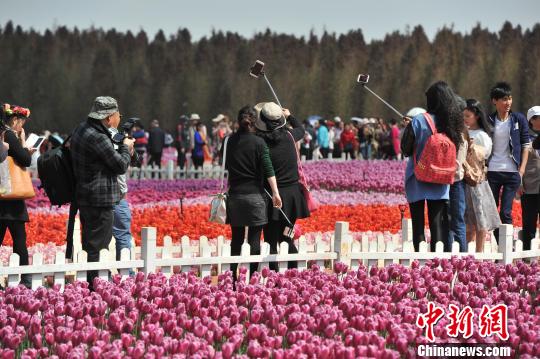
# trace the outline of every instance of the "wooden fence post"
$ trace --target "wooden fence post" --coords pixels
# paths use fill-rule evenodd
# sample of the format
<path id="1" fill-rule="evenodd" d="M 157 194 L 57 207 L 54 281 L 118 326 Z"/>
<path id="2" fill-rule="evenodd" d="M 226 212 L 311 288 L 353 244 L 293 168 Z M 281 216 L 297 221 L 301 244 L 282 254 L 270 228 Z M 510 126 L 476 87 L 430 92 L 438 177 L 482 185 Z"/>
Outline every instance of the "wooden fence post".
<path id="1" fill-rule="evenodd" d="M 163 242 L 162 259 L 169 259 L 173 257 L 172 248 L 172 238 L 169 236 L 165 236 Z M 163 273 L 164 274 L 166 278 L 170 278 L 172 273 L 172 267 L 168 266 L 163 266 L 165 267 L 161 267 L 161 273 Z"/>
<path id="2" fill-rule="evenodd" d="M 513 229 L 512 225 L 508 224 L 502 224 L 499 228 L 499 251 L 503 256 L 503 264 L 511 264 L 513 260 L 512 256 L 513 244 Z"/>
<path id="3" fill-rule="evenodd" d="M 167 163 L 167 168 L 166 166 L 167 174 L 166 178 L 169 180 L 173 180 L 174 178 L 174 165 L 173 160 L 169 160 Z"/>
<path id="4" fill-rule="evenodd" d="M 141 236 L 142 240 L 141 247 L 141 258 L 144 262 L 143 271 L 146 275 L 150 273 L 155 272 L 156 268 L 156 227 L 143 227 Z"/>
<path id="5" fill-rule="evenodd" d="M 412 220 L 407 218 L 403 218 L 402 223 L 402 242 L 412 241 Z"/>
<path id="6" fill-rule="evenodd" d="M 74 257 L 76 261 L 76 263 L 87 263 L 87 252 L 85 251 L 80 251 L 78 252 L 74 252 Z M 77 271 L 76 276 L 76 280 L 79 281 L 86 281 L 87 279 L 87 272 L 85 271 Z"/>
<path id="7" fill-rule="evenodd" d="M 20 280 L 20 275 L 18 274 L 10 274 L 12 275 L 8 275 L 8 280 L 7 285 L 10 287 L 15 287 L 19 284 Z M 19 267 L 20 259 L 19 255 L 15 253 L 10 254 L 9 263 L 9 267 Z"/>
<path id="8" fill-rule="evenodd" d="M 56 284 L 60 285 L 60 290 L 62 291 L 64 290 L 65 280 L 65 272 L 60 272 L 58 273 L 54 273 L 54 282 L 55 286 Z M 55 264 L 65 264 L 66 260 L 64 252 L 57 252 L 55 258 Z"/>
<path id="9" fill-rule="evenodd" d="M 351 249 L 351 243 L 349 235 L 349 223 L 347 222 L 340 221 L 335 223 L 334 242 L 334 249 L 337 253 L 337 261 L 341 262 L 348 266 L 350 266 L 351 261 L 350 257 Z"/>
<path id="10" fill-rule="evenodd" d="M 32 290 L 36 290 L 38 288 L 43 285 L 43 273 L 35 273 L 31 274 L 31 284 Z M 43 254 L 38 252 L 33 255 L 32 260 L 32 265 L 42 265 L 43 263 Z"/>

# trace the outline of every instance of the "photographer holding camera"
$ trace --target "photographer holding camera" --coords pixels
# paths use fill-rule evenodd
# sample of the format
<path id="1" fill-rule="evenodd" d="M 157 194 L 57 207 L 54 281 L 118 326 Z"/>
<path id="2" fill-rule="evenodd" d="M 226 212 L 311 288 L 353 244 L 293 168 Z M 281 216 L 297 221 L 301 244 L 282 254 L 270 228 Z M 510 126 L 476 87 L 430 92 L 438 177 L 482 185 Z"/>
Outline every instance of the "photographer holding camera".
<path id="1" fill-rule="evenodd" d="M 80 124 L 74 132 L 72 137 L 70 146 L 74 173 L 76 180 L 76 197 L 80 212 L 82 245 L 83 249 L 87 252 L 89 262 L 99 262 L 99 250 L 108 248 L 112 236 L 113 220 L 113 209 L 123 198 L 117 176 L 125 174 L 131 161 L 131 156 L 134 152 L 134 140 L 126 137 L 115 149 L 109 130 L 111 128 L 117 128 L 121 119 L 117 102 L 113 97 L 97 97 L 88 116 L 87 120 Z M 87 277 L 89 288 L 93 291 L 93 280 L 97 275 L 97 271 L 88 271 Z"/>

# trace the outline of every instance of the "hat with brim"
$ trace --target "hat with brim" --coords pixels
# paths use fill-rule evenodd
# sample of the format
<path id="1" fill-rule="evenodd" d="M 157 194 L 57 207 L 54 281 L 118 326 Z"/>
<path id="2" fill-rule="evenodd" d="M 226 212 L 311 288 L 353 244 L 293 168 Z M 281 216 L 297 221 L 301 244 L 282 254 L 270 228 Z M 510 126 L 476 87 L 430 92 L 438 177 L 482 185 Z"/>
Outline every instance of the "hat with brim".
<path id="1" fill-rule="evenodd" d="M 200 116 L 198 114 L 194 113 L 193 115 L 192 113 L 189 120 L 193 121 L 198 120 L 200 120 Z"/>
<path id="2" fill-rule="evenodd" d="M 540 106 L 535 106 L 531 108 L 530 108 L 527 113 L 527 120 L 529 121 L 535 116 L 540 116 Z"/>
<path id="3" fill-rule="evenodd" d="M 261 131 L 268 132 L 281 128 L 286 125 L 286 120 L 283 115 L 283 111 L 281 107 L 275 103 L 271 102 L 265 102 L 257 104 L 254 108 L 257 114 L 257 118 L 254 125 L 257 129 Z M 271 122 L 276 122 L 277 124 L 270 129 L 264 119 Z"/>
<path id="4" fill-rule="evenodd" d="M 217 123 L 221 122 L 225 117 L 223 114 L 219 114 L 218 116 L 213 119 L 212 118 L 212 122 Z"/>
<path id="5" fill-rule="evenodd" d="M 119 111 L 117 102 L 114 98 L 106 96 L 101 96 L 96 98 L 93 104 L 90 112 L 87 117 L 98 120 L 102 120 L 110 116 Z"/>

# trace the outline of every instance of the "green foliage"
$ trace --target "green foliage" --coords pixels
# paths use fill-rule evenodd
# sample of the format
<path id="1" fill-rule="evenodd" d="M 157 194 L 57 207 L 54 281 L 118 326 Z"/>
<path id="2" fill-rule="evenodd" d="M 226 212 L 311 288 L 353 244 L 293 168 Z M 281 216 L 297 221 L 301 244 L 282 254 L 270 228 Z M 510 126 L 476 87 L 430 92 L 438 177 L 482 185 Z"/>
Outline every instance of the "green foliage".
<path id="1" fill-rule="evenodd" d="M 151 41 L 143 31 L 136 34 L 91 28 L 83 31 L 61 27 L 40 34 L 32 30 L 26 31 L 10 22 L 0 29 L 0 101 L 28 106 L 32 111 L 33 120 L 28 124 L 29 130 L 51 129 L 67 133 L 85 118 L 96 95 L 108 95 L 117 98 L 123 115 L 143 118 L 145 125 L 154 118 L 159 119 L 163 127 L 172 131 L 180 114 L 199 113 L 206 122 L 221 112 L 233 117 L 241 106 L 273 99 L 262 79 L 256 80 L 248 76 L 248 69 L 256 58 L 267 62 L 266 71 L 284 105 L 301 118 L 314 114 L 330 117 L 373 116 L 390 117 L 394 114 L 355 83 L 356 74 L 362 72 L 371 74 L 370 87 L 403 112 L 414 106 L 425 106 L 424 91 L 435 80 L 447 80 L 464 98 L 475 97 L 489 106 L 488 89 L 498 80 L 508 80 L 514 87 L 514 110 L 521 111 L 540 103 L 540 24 L 526 31 L 507 22 L 498 33 L 492 33 L 478 25 L 468 34 L 457 33 L 451 28 L 441 28 L 430 43 L 421 25 L 406 33 L 392 32 L 382 40 L 366 43 L 360 29 L 339 36 L 325 32 L 320 38 L 312 34 L 300 38 L 267 30 L 248 39 L 234 33 L 216 32 L 194 43 L 188 29 L 179 29 L 177 33 L 168 37 L 160 30 Z"/>

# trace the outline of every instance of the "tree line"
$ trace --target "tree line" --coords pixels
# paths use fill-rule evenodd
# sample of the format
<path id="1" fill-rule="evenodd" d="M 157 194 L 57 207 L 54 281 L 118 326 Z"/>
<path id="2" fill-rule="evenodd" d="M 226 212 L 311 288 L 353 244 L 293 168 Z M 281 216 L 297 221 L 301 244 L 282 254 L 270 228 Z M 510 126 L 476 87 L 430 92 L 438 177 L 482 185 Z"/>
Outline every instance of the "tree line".
<path id="1" fill-rule="evenodd" d="M 424 91 L 435 80 L 445 80 L 464 98 L 474 97 L 482 101 L 490 110 L 488 91 L 496 81 L 505 80 L 513 85 L 514 110 L 524 111 L 540 103 L 540 23 L 526 30 L 507 22 L 496 34 L 478 25 L 465 35 L 448 28 L 441 28 L 430 42 L 421 25 L 405 33 L 395 32 L 387 34 L 384 39 L 366 42 L 361 30 L 354 30 L 342 35 L 327 33 L 302 37 L 265 31 L 247 39 L 235 33 L 216 31 L 198 41 L 192 40 L 189 30 L 180 28 L 175 35 L 167 36 L 161 30 L 151 40 L 143 30 L 136 33 L 91 28 L 83 30 L 60 27 L 40 33 L 31 29 L 26 30 L 9 22 L 0 28 L 0 101 L 28 106 L 32 111 L 32 119 L 27 126 L 34 131 L 48 129 L 68 133 L 85 118 L 96 95 L 108 95 L 117 98 L 124 117 L 141 117 L 146 125 L 153 119 L 159 119 L 163 127 L 172 130 L 179 116 L 196 112 L 207 122 L 221 112 L 234 117 L 240 106 L 273 99 L 262 79 L 256 80 L 247 75 L 255 58 L 267 62 L 266 71 L 284 106 L 290 108 L 300 119 L 315 113 L 328 118 L 338 115 L 345 119 L 353 116 L 390 118 L 394 114 L 355 83 L 356 75 L 362 72 L 371 74 L 370 87 L 404 113 L 411 107 L 425 105 Z"/>

